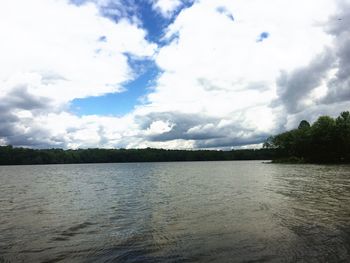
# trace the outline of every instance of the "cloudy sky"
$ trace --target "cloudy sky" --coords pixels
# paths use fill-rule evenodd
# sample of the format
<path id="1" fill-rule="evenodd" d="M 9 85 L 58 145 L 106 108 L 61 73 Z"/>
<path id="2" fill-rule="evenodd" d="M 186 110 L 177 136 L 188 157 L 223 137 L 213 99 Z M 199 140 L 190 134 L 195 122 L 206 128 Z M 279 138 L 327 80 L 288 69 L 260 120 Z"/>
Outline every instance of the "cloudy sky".
<path id="1" fill-rule="evenodd" d="M 341 111 L 350 110 L 350 0 L 113 0 L 0 0 L 0 144 L 38 148 L 56 147 L 63 148 L 109 147 L 126 148 L 155 147 L 188 149 L 197 148 L 226 149 L 244 147 L 258 147 L 268 136 L 295 127 L 302 118 L 312 122 L 320 115 L 338 115 Z"/>

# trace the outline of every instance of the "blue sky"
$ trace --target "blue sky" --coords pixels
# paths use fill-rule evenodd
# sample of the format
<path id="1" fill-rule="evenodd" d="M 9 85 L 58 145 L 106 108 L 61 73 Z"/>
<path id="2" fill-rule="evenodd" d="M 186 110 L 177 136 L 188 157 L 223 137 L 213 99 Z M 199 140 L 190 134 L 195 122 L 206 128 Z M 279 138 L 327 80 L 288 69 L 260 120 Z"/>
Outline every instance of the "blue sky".
<path id="1" fill-rule="evenodd" d="M 122 115 L 131 111 L 134 107 L 136 105 L 140 103 L 143 96 L 146 95 L 148 89 L 158 74 L 159 69 L 157 67 L 154 62 L 146 59 L 134 60 L 129 57 L 129 64 L 135 71 L 135 78 L 122 85 L 126 91 L 116 93 L 112 93 L 101 96 L 76 99 L 71 102 L 71 110 L 80 115 L 92 114 L 103 115 Z M 152 8 L 152 4 L 147 1 L 140 1 L 136 8 L 132 8 L 133 1 L 123 1 L 121 6 L 110 3 L 106 6 L 101 7 L 101 13 L 113 21 L 117 21 L 126 16 L 119 16 L 108 14 L 108 9 L 118 8 L 127 9 L 126 6 L 130 6 L 131 11 L 127 12 L 127 17 L 136 16 L 142 21 L 142 25 L 147 31 L 147 39 L 154 42 L 161 44 L 160 38 L 162 37 L 165 26 L 170 23 L 169 19 L 163 17 Z M 87 2 L 86 0 L 72 0 L 73 3 L 81 5 Z"/>
<path id="2" fill-rule="evenodd" d="M 39 148 L 84 148 L 89 147 L 122 148 L 221 149 L 261 147 L 265 139 L 271 135 L 296 127 L 301 120 L 305 119 L 311 122 L 321 115 L 337 116 L 340 112 L 350 108 L 349 70 L 350 34 L 350 0 L 289 1 L 284 0 L 103 0 L 1 0 L 0 5 L 0 33 L 3 37 L 0 46 L 0 145 L 9 145 Z"/>
<path id="3" fill-rule="evenodd" d="M 159 73 L 159 70 L 153 61 L 145 60 L 129 61 L 129 63 L 135 71 L 135 78 L 127 83 L 123 84 L 125 91 L 114 93 L 109 93 L 105 95 L 78 99 L 74 99 L 71 103 L 71 110 L 79 115 L 115 115 L 120 116 L 132 111 L 136 105 L 141 104 L 144 97 L 147 94 L 154 83 L 154 81 Z"/>
<path id="4" fill-rule="evenodd" d="M 115 115 L 120 116 L 133 110 L 136 105 L 140 104 L 154 82 L 160 71 L 154 61 L 147 59 L 132 59 L 132 57 L 128 56 L 130 67 L 135 71 L 135 77 L 131 80 L 123 84 L 124 92 L 106 94 L 102 96 L 78 99 L 74 99 L 71 103 L 71 110 L 79 115 L 89 115 L 93 114 L 102 115 Z M 161 46 L 165 45 L 167 42 L 163 40 L 164 32 L 167 26 L 173 22 L 176 15 L 180 13 L 182 9 L 190 7 L 193 3 L 192 1 L 186 1 L 173 11 L 172 16 L 165 17 L 154 9 L 151 2 L 146 0 L 136 1 L 111 1 L 100 7 L 100 13 L 117 23 L 120 19 L 130 18 L 136 16 L 140 21 L 142 26 L 147 32 L 146 39 Z M 82 5 L 91 2 L 88 0 L 72 0 L 73 4 Z M 109 14 L 111 9 L 116 9 L 120 10 L 121 15 Z"/>

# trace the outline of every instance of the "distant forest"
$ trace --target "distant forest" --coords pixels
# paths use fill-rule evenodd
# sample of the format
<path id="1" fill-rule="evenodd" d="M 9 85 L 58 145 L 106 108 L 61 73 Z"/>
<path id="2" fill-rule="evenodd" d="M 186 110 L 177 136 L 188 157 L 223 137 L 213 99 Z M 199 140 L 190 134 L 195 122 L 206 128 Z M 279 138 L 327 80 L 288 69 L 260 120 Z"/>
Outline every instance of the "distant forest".
<path id="1" fill-rule="evenodd" d="M 9 146 L 2 146 L 0 149 L 0 165 L 13 165 L 36 164 L 58 164 L 81 163 L 110 163 L 133 162 L 156 162 L 179 161 L 207 161 L 230 160 L 270 160 L 274 158 L 275 149 L 256 149 L 224 151 L 206 150 L 171 150 L 147 148 L 145 149 L 80 149 L 74 150 L 52 149 L 36 149 L 20 148 Z"/>
<path id="2" fill-rule="evenodd" d="M 350 163 L 350 113 L 346 111 L 341 113 L 336 119 L 328 116 L 321 116 L 312 124 L 304 120 L 300 122 L 298 128 L 268 138 L 261 149 L 246 149 L 226 151 L 206 150 L 171 150 L 147 148 L 145 149 L 100 149 L 96 148 L 72 150 L 54 149 L 32 149 L 7 146 L 0 146 L 0 165 L 41 164 L 97 163 L 143 162 L 192 161 L 244 160 L 273 160 L 277 162 L 308 163 Z"/>
<path id="3" fill-rule="evenodd" d="M 290 162 L 313 163 L 350 163 L 350 113 L 347 111 L 341 113 L 336 119 L 328 116 L 321 116 L 311 125 L 306 120 L 301 121 L 297 129 L 295 129 L 270 137 L 264 144 L 264 149 L 276 149 L 276 162 Z"/>

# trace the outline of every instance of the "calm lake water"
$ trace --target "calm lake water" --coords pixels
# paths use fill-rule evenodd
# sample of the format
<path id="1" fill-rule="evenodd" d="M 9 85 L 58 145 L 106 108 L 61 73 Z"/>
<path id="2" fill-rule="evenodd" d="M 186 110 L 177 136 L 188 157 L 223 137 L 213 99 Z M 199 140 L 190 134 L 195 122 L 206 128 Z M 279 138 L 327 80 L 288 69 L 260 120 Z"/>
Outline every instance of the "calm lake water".
<path id="1" fill-rule="evenodd" d="M 0 166 L 0 262 L 350 262 L 350 166 L 292 165 L 264 164 L 258 161 L 240 162 L 205 162 L 106 164 L 54 165 L 38 166 Z"/>

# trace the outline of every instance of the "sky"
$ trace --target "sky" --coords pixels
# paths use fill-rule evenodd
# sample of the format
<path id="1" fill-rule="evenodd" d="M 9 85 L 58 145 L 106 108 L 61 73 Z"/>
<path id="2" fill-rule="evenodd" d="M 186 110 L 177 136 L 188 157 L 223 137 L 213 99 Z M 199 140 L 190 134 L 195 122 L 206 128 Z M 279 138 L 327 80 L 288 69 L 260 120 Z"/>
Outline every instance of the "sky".
<path id="1" fill-rule="evenodd" d="M 37 148 L 142 148 L 149 147 L 173 149 L 223 149 L 260 147 L 267 137 L 296 127 L 301 120 L 315 121 L 320 115 L 336 116 L 343 111 L 350 110 L 350 0 L 112 0 L 0 0 L 0 145 Z"/>

